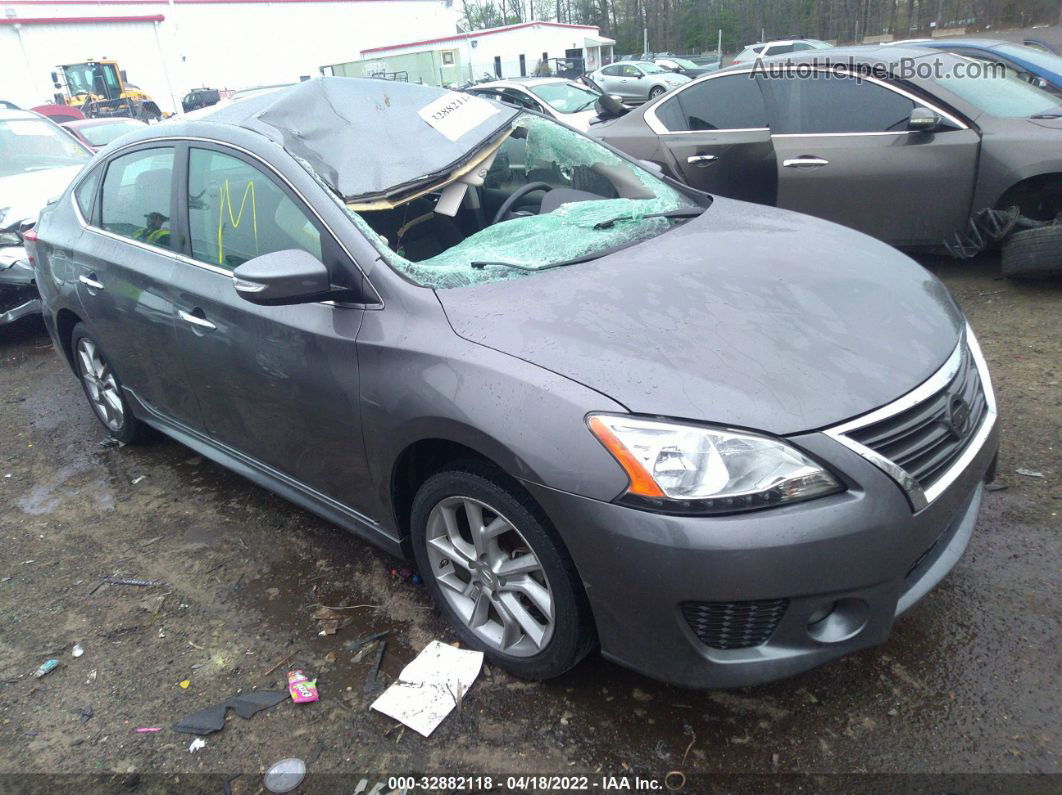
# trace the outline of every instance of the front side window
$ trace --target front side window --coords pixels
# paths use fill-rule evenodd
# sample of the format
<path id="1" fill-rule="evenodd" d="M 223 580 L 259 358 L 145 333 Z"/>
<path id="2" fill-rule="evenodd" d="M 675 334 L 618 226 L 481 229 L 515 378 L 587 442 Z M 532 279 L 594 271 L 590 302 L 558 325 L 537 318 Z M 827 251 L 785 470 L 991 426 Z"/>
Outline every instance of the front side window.
<path id="1" fill-rule="evenodd" d="M 637 67 L 627 65 L 622 67 L 622 75 L 626 77 L 640 77 L 642 73 L 641 73 Z"/>
<path id="2" fill-rule="evenodd" d="M 0 120 L 0 177 L 3 177 L 61 167 L 79 166 L 88 161 L 91 156 L 87 149 L 70 135 L 53 124 L 40 118 L 27 117 Z"/>
<path id="3" fill-rule="evenodd" d="M 881 85 L 857 78 L 818 71 L 813 77 L 803 78 L 795 76 L 779 77 L 760 81 L 769 103 L 770 126 L 773 134 L 798 134 L 894 132 L 906 130 L 911 112 L 915 105 L 912 100 Z"/>
<path id="4" fill-rule="evenodd" d="M 278 185 L 256 168 L 237 158 L 214 150 L 192 148 L 190 152 L 188 184 L 188 210 L 192 256 L 199 261 L 230 270 L 257 256 L 278 251 L 300 248 L 322 260 L 321 233 L 305 213 Z"/>
<path id="5" fill-rule="evenodd" d="M 757 80 L 743 74 L 710 79 L 691 85 L 664 103 L 657 111 L 658 119 L 671 131 L 694 131 L 763 128 L 767 127 L 766 111 Z"/>
<path id="6" fill-rule="evenodd" d="M 102 189 L 101 220 L 103 228 L 118 235 L 162 248 L 171 248 L 170 219 L 174 154 L 172 146 L 138 151 L 113 159 L 108 166 Z"/>

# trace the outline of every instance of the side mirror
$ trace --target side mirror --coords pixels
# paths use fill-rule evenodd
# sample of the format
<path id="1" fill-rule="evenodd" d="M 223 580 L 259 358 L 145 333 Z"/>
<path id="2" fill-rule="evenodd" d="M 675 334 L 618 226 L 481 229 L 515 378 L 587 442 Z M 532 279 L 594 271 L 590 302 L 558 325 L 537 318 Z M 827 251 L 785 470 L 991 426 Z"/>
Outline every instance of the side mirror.
<path id="1" fill-rule="evenodd" d="M 665 176 L 665 174 L 662 166 L 655 162 L 639 158 L 638 163 L 645 169 L 656 176 L 661 178 Z"/>
<path id="2" fill-rule="evenodd" d="M 941 116 L 935 112 L 925 107 L 917 106 L 912 109 L 908 123 L 908 129 L 915 131 L 933 131 L 937 129 L 941 126 L 943 120 Z"/>
<path id="3" fill-rule="evenodd" d="M 239 265 L 233 272 L 233 282 L 238 295 L 252 303 L 273 306 L 299 304 L 327 300 L 333 291 L 326 266 L 313 255 L 301 249 L 290 249 L 258 256 Z"/>
<path id="4" fill-rule="evenodd" d="M 617 118 L 626 114 L 629 110 L 615 97 L 611 95 L 603 94 L 595 102 L 595 111 L 600 118 L 606 119 Z"/>

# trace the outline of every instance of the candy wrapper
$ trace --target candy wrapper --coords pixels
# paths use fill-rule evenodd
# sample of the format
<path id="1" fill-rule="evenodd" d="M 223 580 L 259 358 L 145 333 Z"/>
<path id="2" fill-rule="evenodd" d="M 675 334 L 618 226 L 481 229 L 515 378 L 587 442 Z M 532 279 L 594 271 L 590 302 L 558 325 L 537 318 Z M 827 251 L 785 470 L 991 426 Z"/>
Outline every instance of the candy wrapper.
<path id="1" fill-rule="evenodd" d="M 305 703 L 314 702 L 319 700 L 319 695 L 316 686 L 316 680 L 309 680 L 301 670 L 297 670 L 288 672 L 288 684 L 289 690 L 292 700 L 296 703 Z"/>

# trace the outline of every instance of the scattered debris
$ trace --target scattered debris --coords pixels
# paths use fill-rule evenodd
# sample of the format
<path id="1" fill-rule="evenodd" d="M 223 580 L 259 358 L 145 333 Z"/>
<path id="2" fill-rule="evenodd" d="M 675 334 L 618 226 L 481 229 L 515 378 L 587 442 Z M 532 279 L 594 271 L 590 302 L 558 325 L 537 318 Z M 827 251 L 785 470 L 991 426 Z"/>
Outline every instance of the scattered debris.
<path id="1" fill-rule="evenodd" d="M 201 738 L 197 738 L 193 740 L 189 746 L 189 752 L 193 753 L 205 747 L 207 742 Z"/>
<path id="2" fill-rule="evenodd" d="M 1023 475 L 1028 477 L 1039 478 L 1044 478 L 1044 474 L 1042 472 L 1025 468 L 1018 468 L 1014 471 L 1018 474 Z"/>
<path id="3" fill-rule="evenodd" d="M 140 475 L 133 479 L 131 482 L 132 485 L 137 485 L 149 476 L 145 475 Z"/>
<path id="4" fill-rule="evenodd" d="M 137 734 L 138 733 L 157 733 L 161 731 L 161 727 L 140 727 L 135 730 Z"/>
<path id="5" fill-rule="evenodd" d="M 199 711 L 185 717 L 174 728 L 178 732 L 202 735 L 214 733 L 224 728 L 227 709 L 231 708 L 243 719 L 249 719 L 259 711 L 275 706 L 288 698 L 288 694 L 282 691 L 259 690 L 236 695 L 224 702 Z"/>
<path id="6" fill-rule="evenodd" d="M 88 595 L 92 595 L 101 587 L 105 584 L 147 587 L 160 586 L 164 585 L 163 581 L 155 580 L 149 580 L 130 578 L 105 577 L 95 583 L 93 587 L 89 590 Z"/>
<path id="7" fill-rule="evenodd" d="M 384 688 L 386 684 L 380 676 L 380 668 L 383 657 L 386 651 L 387 643 L 381 640 L 378 645 L 375 658 L 366 677 L 363 687 L 363 693 L 367 694 L 371 694 Z"/>
<path id="8" fill-rule="evenodd" d="M 183 689 L 187 689 L 190 685 L 190 680 L 186 679 L 179 682 L 179 686 Z"/>
<path id="9" fill-rule="evenodd" d="M 59 661 L 56 659 L 49 659 L 40 665 L 33 675 L 36 678 L 40 678 L 46 675 L 55 669 L 59 665 Z"/>
<path id="10" fill-rule="evenodd" d="M 457 649 L 437 641 L 432 641 L 403 669 L 399 679 L 372 704 L 372 708 L 402 722 L 423 736 L 428 737 L 458 703 L 458 695 L 465 694 L 481 672 L 483 661 L 483 652 Z"/>
<path id="11" fill-rule="evenodd" d="M 306 764 L 299 758 L 288 758 L 279 761 L 269 768 L 264 777 L 265 788 L 272 793 L 285 793 L 293 791 L 300 785 L 306 775 Z"/>
<path id="12" fill-rule="evenodd" d="M 336 662 L 337 656 L 335 652 L 331 651 L 326 654 L 324 658 L 326 663 L 331 664 Z"/>
<path id="13" fill-rule="evenodd" d="M 279 668 L 287 663 L 295 657 L 298 652 L 298 649 L 296 649 L 262 674 L 261 676 L 265 677 L 271 674 Z"/>
<path id="14" fill-rule="evenodd" d="M 80 709 L 80 721 L 84 723 L 91 719 L 94 714 L 91 706 L 87 706 Z"/>
<path id="15" fill-rule="evenodd" d="M 986 486 L 986 490 L 992 492 L 1005 490 L 1010 487 L 1006 484 L 998 483 L 991 483 Z"/>
<path id="16" fill-rule="evenodd" d="M 288 681 L 288 686 L 291 698 L 296 703 L 305 703 L 314 702 L 319 700 L 319 695 L 316 686 L 316 679 L 311 680 L 300 670 L 296 670 L 288 673 L 287 677 Z"/>
<path id="17" fill-rule="evenodd" d="M 73 657 L 77 658 L 81 657 L 84 653 L 84 648 L 80 643 L 76 643 L 73 647 L 71 651 Z"/>
<path id="18" fill-rule="evenodd" d="M 124 448 L 125 443 L 113 438 L 109 437 L 99 442 L 99 446 L 104 449 L 117 448 Z"/>
<path id="19" fill-rule="evenodd" d="M 374 643 L 390 634 L 390 629 L 378 632 L 369 634 L 348 642 L 343 646 L 356 654 L 352 662 L 360 662 L 362 654 Z"/>
<path id="20" fill-rule="evenodd" d="M 312 617 L 319 622 L 320 628 L 319 635 L 323 636 L 335 634 L 340 629 L 348 625 L 353 619 L 337 611 L 337 609 L 325 606 L 322 606 L 313 612 Z"/>

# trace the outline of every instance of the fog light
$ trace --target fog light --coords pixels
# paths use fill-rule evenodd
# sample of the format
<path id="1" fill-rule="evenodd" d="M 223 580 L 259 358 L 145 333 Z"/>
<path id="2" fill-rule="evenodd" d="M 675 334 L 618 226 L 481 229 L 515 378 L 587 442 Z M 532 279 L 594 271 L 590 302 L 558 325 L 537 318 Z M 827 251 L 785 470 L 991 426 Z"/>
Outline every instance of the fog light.
<path id="1" fill-rule="evenodd" d="M 869 605 L 861 599 L 845 598 L 817 608 L 809 618 L 807 626 L 808 634 L 817 641 L 824 643 L 837 643 L 850 639 L 862 631 L 869 617 Z"/>
<path id="2" fill-rule="evenodd" d="M 831 614 L 834 610 L 837 602 L 831 602 L 816 609 L 809 618 L 807 623 L 809 629 L 814 625 L 821 621 Z"/>

